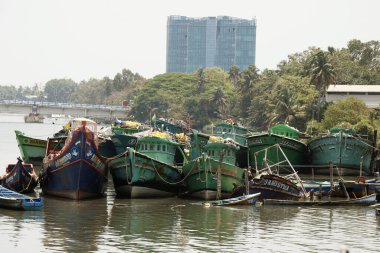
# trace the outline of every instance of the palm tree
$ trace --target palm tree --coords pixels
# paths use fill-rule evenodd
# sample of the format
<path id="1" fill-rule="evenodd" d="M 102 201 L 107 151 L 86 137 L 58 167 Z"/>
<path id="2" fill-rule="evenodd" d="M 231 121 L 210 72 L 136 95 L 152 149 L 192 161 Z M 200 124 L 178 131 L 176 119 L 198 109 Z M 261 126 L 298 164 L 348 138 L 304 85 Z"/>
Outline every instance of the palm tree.
<path id="1" fill-rule="evenodd" d="M 278 93 L 278 99 L 277 103 L 273 106 L 274 108 L 270 116 L 269 126 L 275 123 L 282 122 L 286 124 L 295 125 L 298 120 L 306 116 L 305 106 L 301 105 L 293 93 L 287 87 L 283 87 Z"/>
<path id="2" fill-rule="evenodd" d="M 206 81 L 205 76 L 204 70 L 205 69 L 201 68 L 197 70 L 197 75 L 198 81 L 197 79 L 198 85 L 198 90 L 201 94 L 204 90 L 204 86 Z"/>
<path id="3" fill-rule="evenodd" d="M 233 85 L 236 87 L 236 85 L 240 76 L 239 69 L 236 65 L 232 65 L 228 73 L 229 74 L 229 78 Z"/>
<path id="4" fill-rule="evenodd" d="M 210 100 L 210 106 L 215 108 L 214 112 L 219 116 L 224 113 L 226 112 L 227 105 L 227 101 L 225 97 L 224 93 L 221 87 L 218 87 L 215 91 L 212 98 Z"/>
<path id="5" fill-rule="evenodd" d="M 251 93 L 252 91 L 255 83 L 260 79 L 259 71 L 254 65 L 250 65 L 247 70 L 243 72 L 243 75 L 241 80 L 239 80 L 238 85 L 239 83 L 238 90 L 242 95 L 252 94 Z"/>
<path id="6" fill-rule="evenodd" d="M 314 84 L 319 91 L 321 96 L 319 97 L 325 102 L 326 97 L 325 99 L 326 92 L 330 84 L 334 83 L 336 79 L 336 74 L 334 69 L 330 62 L 328 62 L 328 59 L 326 54 L 322 51 L 318 51 L 318 52 L 314 54 L 311 58 L 310 64 L 311 68 L 311 83 Z"/>
<path id="7" fill-rule="evenodd" d="M 314 84 L 319 92 L 319 96 L 318 103 L 319 104 L 317 112 L 318 122 L 320 119 L 320 113 L 321 109 L 326 103 L 326 92 L 330 84 L 334 83 L 336 79 L 336 74 L 334 69 L 332 65 L 328 60 L 327 54 L 320 50 L 314 54 L 311 58 L 310 62 L 311 72 L 310 70 L 311 78 L 311 83 Z"/>

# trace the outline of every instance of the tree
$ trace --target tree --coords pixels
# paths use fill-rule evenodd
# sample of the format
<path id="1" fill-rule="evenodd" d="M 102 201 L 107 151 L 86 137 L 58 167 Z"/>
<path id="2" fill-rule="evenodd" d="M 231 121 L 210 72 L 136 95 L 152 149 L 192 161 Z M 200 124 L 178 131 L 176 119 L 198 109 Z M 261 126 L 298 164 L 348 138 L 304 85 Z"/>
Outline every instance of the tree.
<path id="1" fill-rule="evenodd" d="M 235 65 L 232 65 L 228 73 L 229 74 L 229 78 L 232 84 L 236 87 L 238 81 L 240 76 L 239 68 Z"/>
<path id="2" fill-rule="evenodd" d="M 44 91 L 47 97 L 47 100 L 51 102 L 62 102 L 66 103 L 70 102 L 70 97 L 72 93 L 73 93 L 77 86 L 77 83 L 70 79 L 53 79 L 49 81 L 45 84 L 45 86 Z"/>
<path id="3" fill-rule="evenodd" d="M 330 84 L 334 83 L 336 78 L 336 74 L 333 67 L 329 61 L 326 53 L 320 50 L 312 56 L 310 60 L 310 72 L 311 78 L 310 82 L 315 85 L 319 93 L 319 103 L 317 115 L 319 121 L 320 118 L 320 113 L 321 109 L 326 103 L 326 92 Z"/>
<path id="4" fill-rule="evenodd" d="M 215 115 L 217 118 L 221 118 L 222 115 L 225 114 L 227 106 L 227 101 L 225 97 L 224 93 L 221 87 L 218 87 L 215 91 L 210 101 L 210 107 L 213 107 L 214 109 Z"/>
<path id="5" fill-rule="evenodd" d="M 204 92 L 205 87 L 204 86 L 206 81 L 205 76 L 204 70 L 205 69 L 202 68 L 198 69 L 196 73 L 197 75 L 198 81 L 197 79 L 198 87 L 198 92 L 200 93 Z"/>
<path id="6" fill-rule="evenodd" d="M 324 118 L 321 123 L 323 127 L 327 130 L 332 128 L 343 122 L 349 123 L 350 125 L 354 125 L 358 123 L 363 120 L 369 120 L 370 112 L 363 101 L 357 99 L 352 97 L 350 97 L 344 100 L 338 100 L 336 103 L 329 105 L 324 114 Z"/>

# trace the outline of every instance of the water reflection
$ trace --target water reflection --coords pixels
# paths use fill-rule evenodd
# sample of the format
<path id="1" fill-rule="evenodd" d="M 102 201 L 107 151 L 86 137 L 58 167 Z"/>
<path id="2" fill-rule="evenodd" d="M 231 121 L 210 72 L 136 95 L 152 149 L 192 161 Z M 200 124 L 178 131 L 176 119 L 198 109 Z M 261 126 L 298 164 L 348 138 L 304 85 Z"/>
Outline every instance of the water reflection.
<path id="1" fill-rule="evenodd" d="M 82 252 L 97 251 L 100 243 L 99 236 L 105 231 L 105 227 L 107 224 L 107 198 L 102 198 L 93 200 L 79 201 L 75 201 L 50 197 L 45 197 L 45 203 L 44 212 L 45 216 L 44 225 L 44 237 L 43 242 L 44 248 L 48 251 Z"/>

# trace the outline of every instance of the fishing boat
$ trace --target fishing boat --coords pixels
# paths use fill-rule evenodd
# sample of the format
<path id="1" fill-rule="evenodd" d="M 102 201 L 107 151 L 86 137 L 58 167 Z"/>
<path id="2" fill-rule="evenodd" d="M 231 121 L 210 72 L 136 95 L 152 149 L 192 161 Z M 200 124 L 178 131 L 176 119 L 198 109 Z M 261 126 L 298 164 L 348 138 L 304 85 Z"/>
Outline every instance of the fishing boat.
<path id="1" fill-rule="evenodd" d="M 244 184 L 244 170 L 236 165 L 236 155 L 238 148 L 235 142 L 226 140 L 220 137 L 210 136 L 208 143 L 203 148 L 204 154 L 190 161 L 183 166 L 183 172 L 186 183 L 187 191 L 187 196 L 205 200 L 211 200 L 229 198 L 234 190 Z"/>
<path id="2" fill-rule="evenodd" d="M 243 195 L 238 197 L 225 199 L 212 201 L 205 202 L 204 205 L 222 206 L 241 205 L 255 205 L 261 193 L 257 193 L 255 194 Z"/>
<path id="3" fill-rule="evenodd" d="M 29 114 L 24 116 L 24 122 L 27 123 L 43 123 L 44 119 L 44 116 L 37 113 L 29 113 Z"/>
<path id="4" fill-rule="evenodd" d="M 38 210 L 42 208 L 44 204 L 43 198 L 40 197 L 36 198 L 15 192 L 6 188 L 2 186 L 0 186 L 0 207 L 4 208 L 20 210 Z"/>
<path id="5" fill-rule="evenodd" d="M 247 143 L 249 155 L 249 160 L 251 167 L 258 166 L 259 168 L 263 168 L 266 166 L 264 161 L 270 164 L 275 164 L 279 162 L 284 160 L 283 154 L 276 149 L 271 149 L 266 153 L 267 157 L 266 156 L 264 160 L 264 151 L 257 155 L 255 155 L 258 151 L 263 150 L 278 143 L 292 166 L 297 168 L 305 165 L 307 160 L 307 145 L 300 141 L 300 137 L 302 134 L 296 129 L 285 124 L 278 124 L 270 129 L 267 133 L 256 134 L 252 135 L 247 138 Z"/>
<path id="6" fill-rule="evenodd" d="M 263 152 L 265 167 L 261 169 L 256 163 L 256 176 L 248 182 L 249 194 L 261 193 L 260 200 L 269 199 L 297 200 L 301 198 L 305 198 L 307 195 L 306 189 L 305 189 L 301 180 L 279 144 L 275 144 L 255 153 L 255 156 L 260 156 Z M 266 160 L 269 154 L 273 153 L 272 149 L 277 151 L 276 152 L 280 153 L 284 160 L 280 161 L 275 164 L 269 164 Z M 238 188 L 233 194 L 232 197 L 244 195 L 247 191 L 246 186 Z M 283 170 L 290 168 L 291 170 L 286 176 L 282 176 L 279 174 L 282 165 L 287 166 Z M 293 182 L 294 179 L 297 183 Z"/>
<path id="7" fill-rule="evenodd" d="M 41 164 L 45 154 L 46 146 L 47 142 L 46 140 L 30 137 L 26 135 L 22 132 L 17 130 L 15 130 L 16 136 L 16 138 L 21 155 L 23 161 L 27 163 L 31 163 L 36 166 L 42 165 Z"/>
<path id="8" fill-rule="evenodd" d="M 46 194 L 78 200 L 104 196 L 108 174 L 108 169 L 106 165 L 106 158 L 100 155 L 98 150 L 97 125 L 94 121 L 83 118 L 78 118 L 71 121 L 71 131 L 67 137 L 49 138 L 45 157 L 43 163 L 42 173 L 40 177 L 40 183 L 43 193 Z"/>
<path id="9" fill-rule="evenodd" d="M 35 172 L 32 164 L 23 163 L 21 159 L 22 158 L 18 158 L 18 162 L 15 164 L 10 164 L 6 167 L 5 174 L 0 177 L 0 184 L 4 187 L 17 192 L 22 193 L 28 193 L 32 192 L 37 185 L 38 178 Z"/>
<path id="10" fill-rule="evenodd" d="M 352 129 L 336 128 L 330 130 L 328 134 L 313 139 L 307 144 L 310 152 L 311 165 L 315 166 L 314 170 L 316 174 L 329 174 L 329 163 L 332 162 L 333 166 L 338 167 L 340 176 L 347 175 L 353 176 L 366 175 L 372 175 L 371 165 L 374 161 L 373 156 L 375 149 L 373 143 L 356 135 Z"/>
<path id="11" fill-rule="evenodd" d="M 180 147 L 179 143 L 174 140 L 169 134 L 162 132 L 153 132 L 145 136 L 139 138 L 137 142 L 136 149 L 128 147 L 126 151 L 108 160 L 108 164 L 117 196 L 121 197 L 140 198 L 166 197 L 175 195 L 182 191 L 184 187 L 180 168 L 186 161 L 185 155 Z"/>
<path id="12" fill-rule="evenodd" d="M 352 199 L 340 199 L 316 200 L 291 200 L 269 199 L 264 199 L 264 205 L 276 205 L 299 206 L 368 206 L 374 204 L 376 201 L 376 194 L 372 194 L 360 198 Z"/>
<path id="13" fill-rule="evenodd" d="M 212 135 L 216 136 L 221 137 L 224 139 L 228 138 L 233 140 L 237 143 L 241 145 L 246 146 L 246 140 L 249 133 L 249 130 L 241 125 L 240 125 L 236 123 L 231 119 L 227 119 L 223 122 L 221 122 L 217 124 L 213 127 Z"/>

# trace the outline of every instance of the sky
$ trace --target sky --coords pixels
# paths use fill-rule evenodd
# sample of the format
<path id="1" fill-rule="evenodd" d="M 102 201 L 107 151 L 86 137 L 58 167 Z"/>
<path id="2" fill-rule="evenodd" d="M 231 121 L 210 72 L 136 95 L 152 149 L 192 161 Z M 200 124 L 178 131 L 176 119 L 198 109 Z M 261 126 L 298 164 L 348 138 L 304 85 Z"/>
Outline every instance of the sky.
<path id="1" fill-rule="evenodd" d="M 306 50 L 311 46 L 319 47 L 326 50 L 329 45 L 338 48 L 346 47 L 350 39 L 358 39 L 364 42 L 371 40 L 380 40 L 380 1 L 374 0 L 221 0 L 76 0 L 0 0 L 0 85 L 31 86 L 35 84 L 44 85 L 47 81 L 57 78 L 70 78 L 77 82 L 94 78 L 113 77 L 124 68 L 148 78 L 165 73 L 166 63 L 166 33 L 167 17 L 171 15 L 181 15 L 190 17 L 227 16 L 248 19 L 257 18 L 256 51 L 256 66 L 261 70 L 266 68 L 275 69 L 279 62 L 287 59 L 288 55 Z"/>

